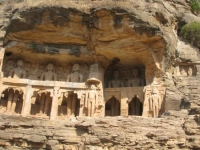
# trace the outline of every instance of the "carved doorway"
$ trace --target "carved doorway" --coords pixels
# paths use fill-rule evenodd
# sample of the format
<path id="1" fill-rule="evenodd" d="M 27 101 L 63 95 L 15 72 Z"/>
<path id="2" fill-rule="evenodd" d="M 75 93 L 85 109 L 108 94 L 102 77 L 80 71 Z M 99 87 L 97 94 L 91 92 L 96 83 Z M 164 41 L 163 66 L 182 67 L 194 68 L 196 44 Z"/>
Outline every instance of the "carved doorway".
<path id="1" fill-rule="evenodd" d="M 66 116 L 67 114 L 67 97 L 66 99 L 63 95 L 62 100 L 61 104 L 58 106 L 58 116 Z"/>
<path id="2" fill-rule="evenodd" d="M 1 101 L 1 106 L 0 110 L 1 109 L 4 111 L 16 114 L 21 114 L 23 103 L 23 92 L 20 90 L 12 88 L 7 88 L 9 89 L 4 90 L 2 94 Z"/>
<path id="3" fill-rule="evenodd" d="M 120 102 L 114 97 L 113 97 L 107 101 L 105 105 L 105 116 L 119 116 L 120 114 Z"/>
<path id="4" fill-rule="evenodd" d="M 70 93 L 67 99 L 67 116 L 78 116 L 79 114 L 80 105 L 80 101 L 77 97 L 77 94 L 74 93 Z"/>
<path id="5" fill-rule="evenodd" d="M 52 101 L 51 93 L 47 91 L 43 90 L 41 90 L 37 92 L 37 94 L 36 98 L 32 98 L 31 113 L 31 115 L 42 116 L 40 117 L 45 117 L 45 118 L 50 116 Z M 36 94 L 36 92 L 33 93 Z"/>
<path id="6" fill-rule="evenodd" d="M 143 107 L 141 102 L 140 102 L 139 98 L 135 97 L 129 102 L 128 109 L 128 115 L 131 115 L 142 116 Z"/>

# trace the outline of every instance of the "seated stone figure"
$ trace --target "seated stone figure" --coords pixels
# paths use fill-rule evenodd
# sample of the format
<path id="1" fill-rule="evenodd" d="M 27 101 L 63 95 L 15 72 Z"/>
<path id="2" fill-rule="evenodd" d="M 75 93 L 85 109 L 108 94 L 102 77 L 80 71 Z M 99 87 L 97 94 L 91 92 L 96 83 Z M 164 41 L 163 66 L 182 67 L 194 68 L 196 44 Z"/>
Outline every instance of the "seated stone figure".
<path id="1" fill-rule="evenodd" d="M 16 66 L 17 67 L 15 67 L 11 69 L 10 68 L 9 75 L 8 77 L 15 78 L 25 78 L 26 76 L 26 71 L 22 68 L 23 64 L 23 61 L 22 60 L 18 60 Z"/>
<path id="2" fill-rule="evenodd" d="M 109 81 L 108 87 L 110 88 L 123 87 L 124 85 L 122 81 L 121 81 L 119 77 L 120 75 L 119 71 L 117 70 L 116 69 L 113 73 L 113 77 L 112 80 Z"/>
<path id="3" fill-rule="evenodd" d="M 48 114 L 50 107 L 49 109 L 50 103 L 52 98 L 50 97 L 50 93 L 45 91 L 40 91 L 39 96 L 40 94 L 40 106 L 39 115 L 47 115 L 47 112 Z M 46 80 L 51 81 L 56 81 L 57 79 L 57 74 L 53 72 L 54 65 L 51 63 L 50 62 L 47 66 L 47 70 L 41 74 L 41 80 L 48 81 Z"/>
<path id="4" fill-rule="evenodd" d="M 47 68 L 45 73 L 44 71 L 41 75 L 40 79 L 43 80 L 48 81 L 46 80 L 51 81 L 56 81 L 57 79 L 57 74 L 53 72 L 54 66 L 52 63 L 48 63 Z"/>
<path id="5" fill-rule="evenodd" d="M 18 100 L 20 95 L 20 91 L 19 90 L 15 90 L 11 89 L 9 91 L 7 105 L 6 111 L 8 112 L 15 113 L 16 106 L 17 100 Z M 22 60 L 18 60 L 16 66 L 17 67 L 12 68 L 9 72 L 9 77 L 14 78 L 25 78 L 26 76 L 26 71 L 22 68 L 23 66 L 23 62 Z"/>
<path id="6" fill-rule="evenodd" d="M 70 73 L 67 77 L 67 82 L 83 82 L 83 75 L 80 73 L 79 68 L 80 68 L 79 64 L 74 64 L 72 69 L 72 73 Z"/>
<path id="7" fill-rule="evenodd" d="M 132 76 L 133 74 L 132 78 L 128 81 L 128 86 L 131 87 L 141 86 L 141 79 L 139 77 L 139 70 L 136 68 L 134 68 L 132 74 L 133 72 Z"/>

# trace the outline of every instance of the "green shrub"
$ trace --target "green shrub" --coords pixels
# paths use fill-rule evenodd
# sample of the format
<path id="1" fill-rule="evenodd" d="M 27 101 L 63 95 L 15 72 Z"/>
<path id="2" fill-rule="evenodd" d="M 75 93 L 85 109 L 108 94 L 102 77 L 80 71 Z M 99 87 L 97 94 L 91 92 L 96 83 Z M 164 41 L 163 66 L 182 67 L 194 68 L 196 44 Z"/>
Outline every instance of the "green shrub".
<path id="1" fill-rule="evenodd" d="M 190 5 L 193 11 L 199 13 L 200 11 L 200 4 L 199 0 L 191 0 L 190 3 Z"/>
<path id="2" fill-rule="evenodd" d="M 200 43 L 200 23 L 198 22 L 192 22 L 190 23 L 189 23 L 185 25 L 181 28 L 181 30 L 180 34 L 183 39 L 187 41 L 193 45 L 196 45 L 196 47 L 199 41 Z"/>

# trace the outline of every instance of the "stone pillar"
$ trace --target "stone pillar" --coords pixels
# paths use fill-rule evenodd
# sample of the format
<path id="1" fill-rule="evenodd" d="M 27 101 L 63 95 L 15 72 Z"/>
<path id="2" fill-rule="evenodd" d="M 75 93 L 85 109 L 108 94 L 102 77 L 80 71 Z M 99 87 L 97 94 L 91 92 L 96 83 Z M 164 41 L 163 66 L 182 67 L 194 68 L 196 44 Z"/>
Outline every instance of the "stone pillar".
<path id="1" fill-rule="evenodd" d="M 126 94 L 126 91 L 122 90 L 124 91 L 121 91 L 121 104 L 120 102 L 121 105 L 120 116 L 127 116 L 128 114 L 128 101 L 127 103 L 128 99 L 128 98 Z"/>
<path id="2" fill-rule="evenodd" d="M 58 99 L 59 89 L 61 88 L 57 87 L 54 87 L 53 94 L 52 104 L 51 109 L 50 116 L 50 120 L 55 120 L 57 116 L 58 108 Z"/>
<path id="3" fill-rule="evenodd" d="M 3 59 L 5 51 L 5 48 L 1 48 L 0 53 L 0 99 L 1 101 L 2 87 L 2 82 L 3 74 L 2 69 L 3 63 Z"/>
<path id="4" fill-rule="evenodd" d="M 1 48 L 0 53 L 0 72 L 2 72 L 3 59 L 5 51 L 5 48 Z"/>
<path id="5" fill-rule="evenodd" d="M 32 87 L 31 85 L 27 85 L 26 88 L 25 99 L 23 101 L 22 116 L 25 117 L 29 115 L 30 114 L 31 106 L 31 101 Z"/>

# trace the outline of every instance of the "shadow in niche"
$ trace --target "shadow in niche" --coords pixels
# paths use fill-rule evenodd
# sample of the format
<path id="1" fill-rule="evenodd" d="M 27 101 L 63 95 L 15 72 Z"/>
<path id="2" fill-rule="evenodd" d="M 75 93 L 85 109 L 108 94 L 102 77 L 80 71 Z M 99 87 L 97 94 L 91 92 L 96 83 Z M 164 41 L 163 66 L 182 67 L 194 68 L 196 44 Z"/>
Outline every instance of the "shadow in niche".
<path id="1" fill-rule="evenodd" d="M 64 97 L 60 106 L 58 106 L 58 116 L 63 116 L 67 115 L 67 99 L 65 98 Z"/>
<path id="2" fill-rule="evenodd" d="M 23 92 L 22 94 L 19 90 L 15 90 L 12 88 L 8 89 L 7 89 L 2 92 L 0 104 L 0 112 L 9 111 L 7 112 L 12 112 L 17 114 L 21 114 L 23 103 Z"/>
<path id="3" fill-rule="evenodd" d="M 120 114 L 120 102 L 114 97 L 113 97 L 107 101 L 105 105 L 105 116 L 119 116 Z"/>
<path id="4" fill-rule="evenodd" d="M 34 90 L 33 96 L 31 100 L 32 101 L 31 108 L 31 115 L 50 116 L 52 101 L 52 97 L 50 96 L 50 92 L 43 92 L 40 94 L 39 94 L 35 91 Z M 37 96 L 34 96 L 35 95 Z"/>
<path id="5" fill-rule="evenodd" d="M 134 97 L 131 101 L 128 106 L 128 115 L 131 115 L 142 116 L 143 107 L 141 102 L 140 101 L 137 97 Z"/>

